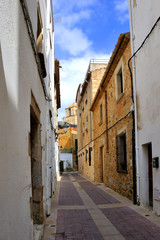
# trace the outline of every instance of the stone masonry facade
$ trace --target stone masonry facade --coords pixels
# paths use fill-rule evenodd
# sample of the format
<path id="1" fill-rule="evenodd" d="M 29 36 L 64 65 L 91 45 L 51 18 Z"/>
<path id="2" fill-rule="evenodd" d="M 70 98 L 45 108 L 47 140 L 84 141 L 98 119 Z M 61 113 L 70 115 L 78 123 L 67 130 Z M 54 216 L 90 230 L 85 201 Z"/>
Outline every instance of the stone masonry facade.
<path id="1" fill-rule="evenodd" d="M 94 180 L 98 182 L 103 182 L 107 186 L 130 199 L 133 199 L 133 171 L 132 146 L 132 139 L 133 121 L 132 108 L 133 104 L 132 97 L 132 87 L 128 67 L 128 61 L 131 56 L 130 38 L 128 33 L 126 34 L 121 34 L 119 38 L 116 46 L 103 78 L 98 89 L 95 97 L 92 103 L 91 110 L 93 111 L 94 131 L 94 167 L 95 169 Z M 122 91 L 118 92 L 120 87 Z M 120 86 L 118 81 L 121 81 Z M 120 74 L 120 80 L 118 79 Z M 123 154 L 124 158 L 121 158 Z"/>
<path id="2" fill-rule="evenodd" d="M 94 144 L 92 140 L 93 140 L 93 113 L 89 111 L 91 104 L 92 100 L 93 100 L 98 87 L 101 80 L 105 71 L 107 64 L 108 63 L 92 63 L 90 62 L 89 68 L 83 85 L 81 89 L 80 86 L 77 91 L 77 111 L 78 133 L 78 166 L 79 172 L 93 180 L 94 178 Z"/>

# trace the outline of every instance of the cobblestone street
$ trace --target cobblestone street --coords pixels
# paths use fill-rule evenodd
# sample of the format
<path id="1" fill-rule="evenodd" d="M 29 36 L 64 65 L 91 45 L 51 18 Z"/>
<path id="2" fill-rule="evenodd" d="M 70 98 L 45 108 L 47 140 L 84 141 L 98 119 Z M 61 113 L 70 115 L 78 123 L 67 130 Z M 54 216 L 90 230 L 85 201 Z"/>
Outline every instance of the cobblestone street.
<path id="1" fill-rule="evenodd" d="M 138 206 L 132 204 L 132 202 L 111 190 L 112 189 L 107 188 L 102 184 L 97 184 L 88 180 L 77 173 L 64 173 L 61 177 L 60 183 L 58 181 L 56 192 L 52 200 L 52 213 L 50 217 L 48 217 L 45 226 L 43 240 L 65 240 L 103 240 L 120 240 L 124 239 L 129 240 L 160 240 L 160 218 L 151 212 Z"/>

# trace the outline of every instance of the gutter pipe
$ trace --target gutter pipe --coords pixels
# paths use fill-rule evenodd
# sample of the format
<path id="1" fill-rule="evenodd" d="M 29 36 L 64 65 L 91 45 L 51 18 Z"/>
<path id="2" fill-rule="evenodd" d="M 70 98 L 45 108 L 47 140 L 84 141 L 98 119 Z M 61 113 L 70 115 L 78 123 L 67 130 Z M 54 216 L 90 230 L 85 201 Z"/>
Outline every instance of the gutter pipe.
<path id="1" fill-rule="evenodd" d="M 136 196 L 137 194 L 136 200 L 134 196 L 134 204 L 136 204 L 136 202 L 139 206 L 140 202 L 140 182 L 139 165 L 139 155 L 138 138 L 138 130 L 137 113 L 137 102 L 136 97 L 137 93 L 136 88 L 136 76 L 135 72 L 136 70 L 135 59 L 135 55 L 132 62 L 133 70 L 133 80 L 132 77 L 132 73 L 131 75 L 131 79 L 133 86 L 132 93 L 132 97 L 134 104 L 133 121 L 134 127 L 133 132 L 135 129 L 135 141 L 134 146 L 135 144 L 135 149 L 133 149 L 133 153 L 135 151 L 136 159 L 136 179 L 137 187 Z M 131 0 L 129 0 L 129 5 L 130 19 L 131 37 L 131 45 L 132 53 L 135 53 L 134 41 L 133 30 L 133 17 L 131 4 Z M 128 64 L 130 70 L 130 68 L 129 63 L 133 56 L 129 59 Z M 135 180 L 133 177 L 134 184 L 133 182 L 133 186 L 135 186 Z M 135 169 L 133 169 L 133 174 L 135 170 Z M 133 135 L 132 139 L 134 137 Z"/>

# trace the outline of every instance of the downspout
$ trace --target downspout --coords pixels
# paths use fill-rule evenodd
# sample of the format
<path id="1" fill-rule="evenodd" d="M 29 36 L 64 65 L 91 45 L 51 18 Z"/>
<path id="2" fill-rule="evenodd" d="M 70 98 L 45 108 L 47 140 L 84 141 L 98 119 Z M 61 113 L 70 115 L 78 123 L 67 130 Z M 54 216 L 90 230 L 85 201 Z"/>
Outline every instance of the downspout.
<path id="1" fill-rule="evenodd" d="M 135 150 L 136 159 L 136 178 L 137 188 L 136 195 L 138 196 L 134 196 L 134 204 L 140 204 L 140 183 L 139 166 L 139 155 L 138 138 L 138 130 L 137 113 L 137 105 L 136 94 L 137 96 L 136 87 L 136 73 L 135 56 L 132 60 L 133 72 L 133 80 L 132 77 L 132 73 L 131 76 L 131 80 L 133 85 L 132 94 L 134 105 L 134 112 L 132 113 L 133 119 L 133 124 L 134 126 L 132 139 L 133 138 L 135 133 L 135 140 L 133 143 L 133 155 Z M 132 53 L 135 53 L 134 42 L 133 25 L 133 16 L 132 11 L 131 0 L 129 0 L 129 4 L 130 20 L 131 38 L 131 45 Z M 135 179 L 133 179 L 133 186 L 135 186 Z M 128 62 L 128 67 L 131 59 L 132 58 L 130 58 Z M 135 170 L 135 169 L 133 169 L 133 174 Z M 135 157 L 134 154 L 133 157 Z M 134 147 L 135 144 L 135 149 Z M 129 68 L 130 70 L 130 67 Z"/>
<path id="2" fill-rule="evenodd" d="M 92 72 L 91 72 L 89 84 L 88 83 L 89 87 L 89 107 L 90 109 L 91 105 L 92 91 L 91 93 L 92 89 L 91 85 L 92 83 L 91 84 L 92 78 Z M 90 116 L 90 141 L 92 141 L 92 112 L 91 111 L 89 112 Z"/>

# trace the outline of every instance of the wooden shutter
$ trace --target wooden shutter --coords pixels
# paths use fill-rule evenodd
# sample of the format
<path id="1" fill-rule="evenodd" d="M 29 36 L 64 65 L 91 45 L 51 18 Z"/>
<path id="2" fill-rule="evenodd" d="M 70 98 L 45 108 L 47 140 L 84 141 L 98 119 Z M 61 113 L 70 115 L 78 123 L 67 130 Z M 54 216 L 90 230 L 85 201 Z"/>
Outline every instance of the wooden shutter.
<path id="1" fill-rule="evenodd" d="M 89 166 L 91 166 L 91 153 L 92 149 L 93 148 L 89 147 Z"/>

